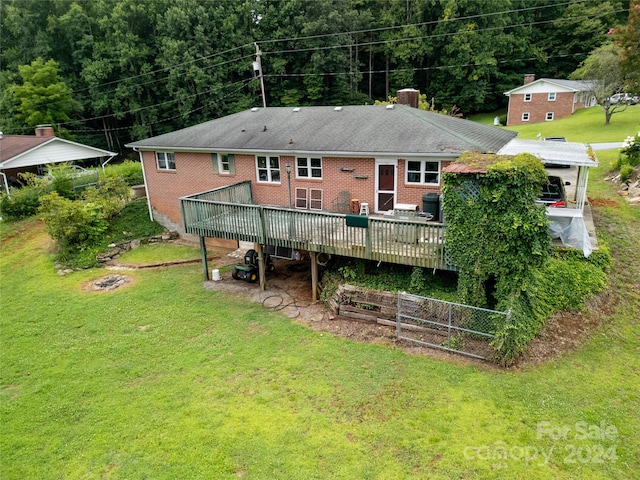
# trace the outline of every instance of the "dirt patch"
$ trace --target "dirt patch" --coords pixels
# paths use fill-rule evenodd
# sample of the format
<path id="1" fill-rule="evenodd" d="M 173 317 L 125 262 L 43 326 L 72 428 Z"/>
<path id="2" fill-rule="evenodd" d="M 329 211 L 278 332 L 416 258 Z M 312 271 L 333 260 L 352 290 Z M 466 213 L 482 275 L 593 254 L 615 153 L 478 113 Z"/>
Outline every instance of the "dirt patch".
<path id="1" fill-rule="evenodd" d="M 358 342 L 394 346 L 410 354 L 426 356 L 459 364 L 473 364 L 491 368 L 499 368 L 488 362 L 450 353 L 444 350 L 423 347 L 409 342 L 398 340 L 394 327 L 357 321 L 335 315 L 321 302 L 313 303 L 311 297 L 311 278 L 309 261 L 293 262 L 275 258 L 276 271 L 267 275 L 267 286 L 265 291 L 261 291 L 257 282 L 253 284 L 243 281 L 232 280 L 230 272 L 222 274 L 220 281 L 203 282 L 206 289 L 226 292 L 237 297 L 260 303 L 267 309 L 279 312 L 287 317 L 303 324 L 314 330 L 340 336 Z M 209 267 L 218 268 L 218 264 Z"/>
<path id="2" fill-rule="evenodd" d="M 84 282 L 81 286 L 82 291 L 96 293 L 106 293 L 121 289 L 126 288 L 134 284 L 136 280 L 133 276 L 122 274 L 108 274 L 93 280 Z"/>
<path id="3" fill-rule="evenodd" d="M 502 368 L 493 363 L 433 348 L 420 346 L 410 342 L 398 340 L 394 327 L 387 326 L 349 319 L 335 315 L 321 302 L 312 303 L 311 298 L 311 278 L 309 268 L 309 261 L 295 262 L 275 259 L 276 271 L 267 276 L 267 290 L 261 291 L 259 285 L 233 280 L 230 273 L 222 274 L 222 280 L 205 282 L 205 288 L 211 290 L 224 291 L 236 296 L 260 303 L 269 310 L 276 311 L 309 327 L 314 330 L 340 336 L 358 342 L 393 346 L 401 349 L 409 354 L 426 356 L 462 365 L 474 365 L 482 368 L 497 369 Z M 584 344 L 610 314 L 612 309 L 610 298 L 604 293 L 589 301 L 584 312 L 559 312 L 549 319 L 538 336 L 532 341 L 528 349 L 510 369 L 517 369 L 531 367 L 562 356 Z"/>
<path id="4" fill-rule="evenodd" d="M 618 208 L 618 204 L 614 201 L 606 199 L 594 198 L 588 198 L 589 202 L 591 206 L 595 208 L 600 207 L 605 207 Z"/>

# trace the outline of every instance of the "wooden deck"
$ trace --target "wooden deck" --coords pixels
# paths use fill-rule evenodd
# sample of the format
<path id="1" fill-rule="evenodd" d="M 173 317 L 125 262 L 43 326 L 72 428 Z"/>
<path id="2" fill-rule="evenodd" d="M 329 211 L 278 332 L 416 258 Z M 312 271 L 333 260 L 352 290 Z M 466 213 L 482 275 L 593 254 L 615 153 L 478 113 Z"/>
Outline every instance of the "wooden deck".
<path id="1" fill-rule="evenodd" d="M 444 252 L 444 225 L 434 222 L 427 222 L 419 217 L 358 216 L 332 212 L 300 210 L 252 204 L 251 187 L 249 181 L 228 187 L 181 198 L 182 217 L 186 232 L 204 237 L 231 239 L 252 242 L 261 244 L 378 261 L 454 271 L 455 267 L 446 262 Z"/>

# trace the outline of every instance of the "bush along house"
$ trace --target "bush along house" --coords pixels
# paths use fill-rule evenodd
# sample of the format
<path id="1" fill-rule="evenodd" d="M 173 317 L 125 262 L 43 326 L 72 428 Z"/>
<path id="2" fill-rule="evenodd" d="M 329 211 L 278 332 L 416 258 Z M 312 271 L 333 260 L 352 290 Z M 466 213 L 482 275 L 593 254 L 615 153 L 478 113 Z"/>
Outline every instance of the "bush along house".
<path id="1" fill-rule="evenodd" d="M 443 224 L 439 204 L 442 170 L 464 151 L 497 152 L 517 135 L 513 132 L 415 108 L 419 91 L 408 89 L 397 92 L 400 104 L 375 106 L 255 108 L 173 132 L 128 144 L 139 153 L 142 162 L 150 214 L 157 221 L 184 234 L 198 236 L 203 250 L 203 267 L 207 279 L 206 245 L 222 242 L 233 248 L 239 241 L 255 243 L 261 263 L 264 252 L 290 259 L 299 249 L 308 252 L 311 259 L 314 296 L 317 276 L 317 254 L 336 255 L 440 269 L 456 269 L 446 261 L 443 243 Z M 264 268 L 260 268 L 260 285 L 264 288 Z"/>

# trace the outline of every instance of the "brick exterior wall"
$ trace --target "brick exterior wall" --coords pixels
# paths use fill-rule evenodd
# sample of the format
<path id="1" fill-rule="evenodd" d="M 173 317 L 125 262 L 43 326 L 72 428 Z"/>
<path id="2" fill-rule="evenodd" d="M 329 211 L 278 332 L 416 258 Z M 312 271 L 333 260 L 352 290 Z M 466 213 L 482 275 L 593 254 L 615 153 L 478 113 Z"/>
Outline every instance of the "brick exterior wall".
<path id="1" fill-rule="evenodd" d="M 368 202 L 372 214 L 375 207 L 376 177 L 375 158 L 341 157 L 322 157 L 322 179 L 297 178 L 295 168 L 295 156 L 280 156 L 280 183 L 260 183 L 256 181 L 256 164 L 254 155 L 235 155 L 235 174 L 214 174 L 211 153 L 196 153 L 174 152 L 176 171 L 157 170 L 155 152 L 143 152 L 142 156 L 147 186 L 147 195 L 156 216 L 167 218 L 170 222 L 181 225 L 179 197 L 189 195 L 248 180 L 252 182 L 253 201 L 258 204 L 273 205 L 287 207 L 289 203 L 288 182 L 285 167 L 286 163 L 292 163 L 291 188 L 292 202 L 295 206 L 296 188 L 307 188 L 307 199 L 310 189 L 322 189 L 322 210 L 332 210 L 342 191 L 348 191 L 351 197 L 363 202 Z M 422 195 L 426 193 L 441 193 L 441 187 L 409 184 L 405 183 L 405 161 L 398 158 L 396 173 L 397 188 L 396 203 L 417 204 L 422 211 Z M 450 160 L 441 160 L 441 169 L 450 163 Z M 368 177 L 355 179 L 354 174 Z M 341 166 L 348 169 L 353 171 L 341 170 Z"/>
<path id="2" fill-rule="evenodd" d="M 554 120 L 572 115 L 575 109 L 582 108 L 583 104 L 576 102 L 574 107 L 574 92 L 556 92 L 556 97 L 555 101 L 548 101 L 548 93 L 532 93 L 531 101 L 527 102 L 524 101 L 524 94 L 510 94 L 509 100 L 507 126 L 527 124 L 529 123 L 546 122 L 546 112 L 554 112 Z M 522 113 L 529 112 L 529 121 L 522 121 Z"/>

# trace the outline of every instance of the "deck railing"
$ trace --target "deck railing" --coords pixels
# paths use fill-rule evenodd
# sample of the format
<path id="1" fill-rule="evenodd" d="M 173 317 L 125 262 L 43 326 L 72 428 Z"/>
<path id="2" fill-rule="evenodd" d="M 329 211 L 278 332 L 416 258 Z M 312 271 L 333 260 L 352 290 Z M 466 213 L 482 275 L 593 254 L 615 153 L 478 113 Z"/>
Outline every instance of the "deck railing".
<path id="1" fill-rule="evenodd" d="M 187 233 L 208 237 L 240 240 L 275 246 L 423 267 L 452 270 L 456 268 L 446 262 L 444 252 L 444 228 L 442 224 L 427 222 L 419 217 L 411 218 L 376 217 L 372 216 L 366 217 L 321 211 L 298 210 L 272 206 L 255 205 L 250 202 L 251 197 L 250 182 L 245 183 L 181 198 L 183 224 Z"/>

